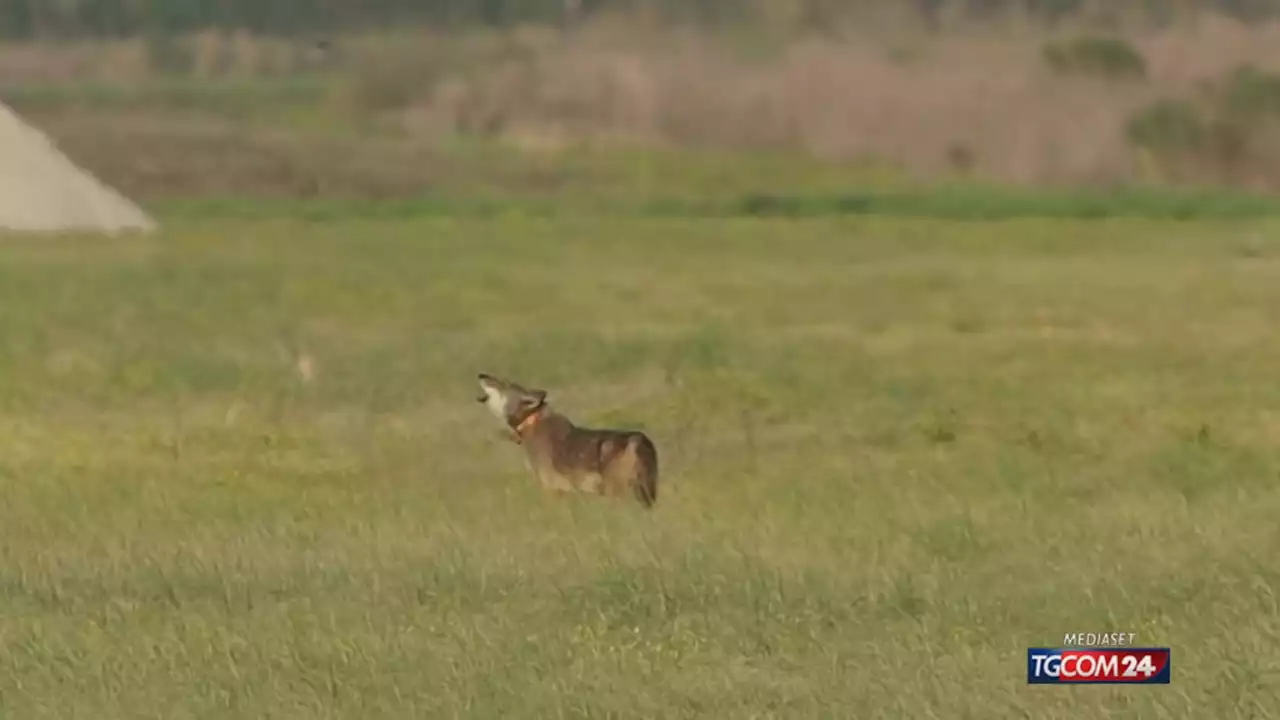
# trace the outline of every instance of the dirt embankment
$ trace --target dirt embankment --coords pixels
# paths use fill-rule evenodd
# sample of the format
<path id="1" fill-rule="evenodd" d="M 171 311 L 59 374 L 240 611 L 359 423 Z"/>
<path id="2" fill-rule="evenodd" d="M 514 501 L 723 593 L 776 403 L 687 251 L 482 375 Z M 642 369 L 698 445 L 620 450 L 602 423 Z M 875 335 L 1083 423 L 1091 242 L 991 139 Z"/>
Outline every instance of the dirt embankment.
<path id="1" fill-rule="evenodd" d="M 0 104 L 0 230 L 23 231 L 95 230 L 112 232 L 128 230 L 152 230 L 155 224 L 141 208 L 76 165 L 62 153 L 46 135 L 27 124 L 13 112 Z"/>

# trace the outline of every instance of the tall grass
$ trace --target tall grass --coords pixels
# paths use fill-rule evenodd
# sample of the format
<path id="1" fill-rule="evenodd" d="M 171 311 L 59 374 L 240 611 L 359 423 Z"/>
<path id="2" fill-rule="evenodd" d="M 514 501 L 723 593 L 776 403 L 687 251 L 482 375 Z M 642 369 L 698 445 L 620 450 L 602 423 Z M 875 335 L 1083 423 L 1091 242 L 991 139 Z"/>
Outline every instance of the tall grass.
<path id="1" fill-rule="evenodd" d="M 337 38 L 322 52 L 310 54 L 301 43 L 240 38 L 232 49 L 205 48 L 189 74 L 167 78 L 153 91 L 154 70 L 126 45 L 82 45 L 69 48 L 11 47 L 0 53 L 0 96 L 109 161 L 108 171 L 127 173 L 134 157 L 147 153 L 147 137 L 101 149 L 86 133 L 144 116 L 176 133 L 192 116 L 229 125 L 228 134 L 244 134 L 246 118 L 292 138 L 318 127 L 415 145 L 439 145 L 463 139 L 509 143 L 535 151 L 622 144 L 688 149 L 798 153 L 834 162 L 890 167 L 918 178 L 970 177 L 1016 184 L 1101 186 L 1126 181 L 1213 183 L 1270 190 L 1279 182 L 1269 150 L 1244 152 L 1230 173 L 1213 163 L 1163 163 L 1156 173 L 1127 129 L 1149 107 L 1171 99 L 1193 103 L 1245 65 L 1267 72 L 1280 66 L 1276 28 L 1210 17 L 1197 25 L 1095 38 L 1062 31 L 974 29 L 929 35 L 916 32 L 804 34 L 656 29 L 602 21 L 569 30 L 531 28 L 455 34 L 399 32 Z M 73 78 L 80 90 L 28 86 L 55 84 L 56 78 Z M 1119 83 L 1106 73 L 1127 73 Z"/>

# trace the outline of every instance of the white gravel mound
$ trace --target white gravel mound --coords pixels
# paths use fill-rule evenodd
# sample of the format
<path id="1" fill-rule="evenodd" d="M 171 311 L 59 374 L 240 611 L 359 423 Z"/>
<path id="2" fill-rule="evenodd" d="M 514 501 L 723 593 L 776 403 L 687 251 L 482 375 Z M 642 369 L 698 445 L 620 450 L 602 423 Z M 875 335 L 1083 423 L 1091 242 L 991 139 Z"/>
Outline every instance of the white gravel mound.
<path id="1" fill-rule="evenodd" d="M 128 231 L 152 231 L 156 224 L 142 209 L 71 162 L 46 135 L 27 124 L 4 105 L 0 103 L 0 231 L 92 231 L 112 233 Z"/>

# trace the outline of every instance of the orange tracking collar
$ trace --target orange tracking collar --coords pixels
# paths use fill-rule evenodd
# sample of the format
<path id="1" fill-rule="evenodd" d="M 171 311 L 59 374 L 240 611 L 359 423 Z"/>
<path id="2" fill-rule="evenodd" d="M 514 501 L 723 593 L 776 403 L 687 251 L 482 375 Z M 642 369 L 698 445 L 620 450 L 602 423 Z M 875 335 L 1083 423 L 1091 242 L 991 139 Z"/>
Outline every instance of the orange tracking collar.
<path id="1" fill-rule="evenodd" d="M 543 408 L 539 407 L 519 423 L 513 430 L 518 438 L 527 430 L 535 426 L 540 420 L 543 412 Z"/>

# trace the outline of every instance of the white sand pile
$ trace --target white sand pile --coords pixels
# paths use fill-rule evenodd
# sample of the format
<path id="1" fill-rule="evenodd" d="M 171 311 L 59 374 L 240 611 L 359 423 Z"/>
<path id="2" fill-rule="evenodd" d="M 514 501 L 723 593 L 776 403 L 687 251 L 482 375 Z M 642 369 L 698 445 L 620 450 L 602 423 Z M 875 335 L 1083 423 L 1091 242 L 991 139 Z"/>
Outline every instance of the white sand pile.
<path id="1" fill-rule="evenodd" d="M 140 208 L 75 165 L 59 151 L 46 135 L 28 125 L 4 105 L 0 104 L 0 231 L 89 231 L 112 232 L 153 230 L 156 224 Z"/>

